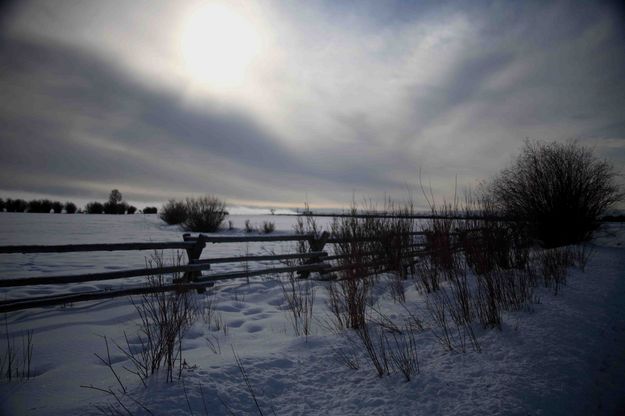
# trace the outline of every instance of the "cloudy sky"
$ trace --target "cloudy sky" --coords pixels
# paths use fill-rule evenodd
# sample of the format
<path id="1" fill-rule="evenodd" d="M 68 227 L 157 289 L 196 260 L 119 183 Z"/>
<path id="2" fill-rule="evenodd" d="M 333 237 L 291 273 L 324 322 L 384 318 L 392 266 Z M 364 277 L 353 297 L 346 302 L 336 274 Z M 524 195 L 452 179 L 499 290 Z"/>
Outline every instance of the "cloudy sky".
<path id="1" fill-rule="evenodd" d="M 0 11 L 0 196 L 45 196 L 63 199 L 105 199 L 112 188 L 120 188 L 126 199 L 137 203 L 211 193 L 236 204 L 280 206 L 344 206 L 354 198 L 413 197 L 420 202 L 419 174 L 440 198 L 452 195 L 456 176 L 460 188 L 473 185 L 505 167 L 518 152 L 525 138 L 563 141 L 573 139 L 591 146 L 623 172 L 625 165 L 625 12 L 614 4 L 597 2 L 286 1 L 107 1 L 14 1 Z"/>

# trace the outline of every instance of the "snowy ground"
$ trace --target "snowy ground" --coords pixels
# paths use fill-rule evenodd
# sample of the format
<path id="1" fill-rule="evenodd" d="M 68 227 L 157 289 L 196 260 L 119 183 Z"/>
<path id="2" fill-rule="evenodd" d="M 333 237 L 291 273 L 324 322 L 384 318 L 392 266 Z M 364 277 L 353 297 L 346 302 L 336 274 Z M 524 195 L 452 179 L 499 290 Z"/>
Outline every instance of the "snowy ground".
<path id="1" fill-rule="evenodd" d="M 503 330 L 481 330 L 477 336 L 483 352 L 446 352 L 427 329 L 417 335 L 420 372 L 409 383 L 399 374 L 378 378 L 362 351 L 357 351 L 359 369 L 348 369 L 337 355 L 337 348 L 346 345 L 344 336 L 326 329 L 327 312 L 325 282 L 314 282 L 316 293 L 312 336 L 296 337 L 289 321 L 280 285 L 271 277 L 219 284 L 205 295 L 195 295 L 201 304 L 211 298 L 215 309 L 210 323 L 198 318 L 183 339 L 184 360 L 189 364 L 182 381 L 165 383 L 161 374 L 151 377 L 147 388 L 121 367 L 128 364 L 119 352 L 111 348 L 113 362 L 130 396 L 156 415 L 259 414 L 233 355 L 233 348 L 241 359 L 264 414 L 372 414 L 453 414 L 550 415 L 625 414 L 625 228 L 611 225 L 595 242 L 595 252 L 584 272 L 571 268 L 567 286 L 555 297 L 550 290 L 539 290 L 540 302 L 530 310 L 505 315 Z M 33 378 L 24 382 L 0 382 L 0 415 L 67 415 L 102 414 L 95 406 L 112 401 L 110 397 L 80 385 L 119 388 L 112 373 L 93 354 L 106 354 L 103 336 L 122 343 L 124 331 L 131 334 L 137 331 L 136 313 L 128 298 L 7 313 L 5 322 L 12 337 L 19 338 L 30 330 L 34 330 Z M 180 241 L 182 231 L 164 225 L 154 216 L 104 216 L 13 214 L 0 214 L 0 244 L 61 244 L 81 242 Z M 87 254 L 0 255 L 2 277 L 85 272 L 142 266 L 148 253 L 91 253 Z M 207 247 L 203 257 L 289 251 L 290 246 L 283 244 L 214 245 Z M 259 225 L 265 220 L 276 221 L 278 232 L 291 233 L 294 217 L 233 216 L 234 226 L 241 229 L 246 218 Z M 375 289 L 377 307 L 393 318 L 400 319 L 403 308 L 392 301 L 383 283 Z M 52 286 L 4 291 L 4 297 L 55 293 L 60 288 Z M 411 283 L 406 283 L 407 303 L 417 311 L 424 300 Z M 77 291 L 112 286 L 108 284 L 79 284 L 71 289 Z M 150 414 L 125 398 L 133 414 Z M 225 324 L 216 329 L 215 319 Z"/>

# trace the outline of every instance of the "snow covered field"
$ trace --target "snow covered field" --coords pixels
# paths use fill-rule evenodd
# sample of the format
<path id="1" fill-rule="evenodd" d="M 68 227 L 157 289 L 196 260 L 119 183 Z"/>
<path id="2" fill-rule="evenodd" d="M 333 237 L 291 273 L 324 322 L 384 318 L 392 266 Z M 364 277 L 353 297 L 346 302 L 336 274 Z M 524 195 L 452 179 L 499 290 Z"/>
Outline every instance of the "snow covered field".
<path id="1" fill-rule="evenodd" d="M 149 378 L 147 387 L 121 367 L 130 365 L 124 356 L 111 345 L 111 359 L 128 392 L 123 400 L 133 414 L 176 415 L 259 414 L 233 354 L 238 354 L 263 413 L 281 415 L 310 414 L 433 415 L 442 414 L 560 415 L 625 414 L 625 229 L 617 224 L 603 229 L 585 271 L 571 268 L 567 285 L 556 297 L 551 290 L 538 289 L 539 302 L 529 310 L 506 314 L 502 330 L 478 330 L 477 335 L 482 351 L 446 352 L 427 328 L 416 335 L 420 372 L 408 382 L 397 372 L 379 379 L 362 350 L 353 352 L 358 369 L 347 368 L 338 353 L 350 347 L 345 335 L 328 330 L 327 282 L 313 282 L 315 290 L 314 318 L 311 336 L 296 336 L 290 322 L 282 289 L 272 276 L 217 284 L 205 294 L 195 296 L 200 304 L 211 302 L 214 309 L 208 323 L 200 317 L 185 334 L 182 344 L 186 365 L 182 381 L 166 383 L 161 373 Z M 33 375 L 28 381 L 0 382 L 0 415 L 79 415 L 102 414 L 98 408 L 113 402 L 111 396 L 81 386 L 120 389 L 113 374 L 94 354 L 107 355 L 103 336 L 123 344 L 123 333 L 137 333 L 137 313 L 127 298 L 7 313 L 5 322 L 11 336 L 18 340 L 30 330 L 34 331 Z M 122 216 L 11 214 L 0 214 L 0 244 L 52 244 L 147 241 L 180 241 L 183 233 L 177 227 L 167 226 L 154 216 Z M 2 277 L 91 272 L 143 266 L 147 252 L 101 253 L 0 255 Z M 289 243 L 209 244 L 202 257 L 293 251 Z M 231 216 L 236 229 L 225 234 L 242 233 L 245 218 L 260 226 L 263 220 L 275 221 L 278 233 L 292 233 L 293 216 Z M 375 308 L 401 323 L 405 308 L 393 302 L 383 281 L 374 288 Z M 60 288 L 51 285 L 34 288 L 3 290 L 2 297 L 56 293 Z M 423 297 L 409 280 L 406 285 L 406 305 L 416 313 L 423 308 Z M 116 286 L 113 282 L 101 283 L 75 284 L 73 291 Z M 0 353 L 4 357 L 6 340 L 3 329 Z M 138 284 L 140 278 L 126 280 Z"/>

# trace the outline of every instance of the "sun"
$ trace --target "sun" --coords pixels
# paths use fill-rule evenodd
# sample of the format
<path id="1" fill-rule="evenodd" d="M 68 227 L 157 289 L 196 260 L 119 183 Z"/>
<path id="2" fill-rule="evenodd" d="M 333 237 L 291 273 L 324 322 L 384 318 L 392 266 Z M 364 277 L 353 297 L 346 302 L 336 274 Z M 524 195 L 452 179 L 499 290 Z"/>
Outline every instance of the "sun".
<path id="1" fill-rule="evenodd" d="M 227 90 L 241 86 L 245 81 L 251 70 L 254 63 L 260 57 L 263 48 L 262 35 L 258 25 L 254 20 L 254 16 L 244 10 L 238 9 L 233 4 L 213 3 L 205 3 L 191 11 L 184 22 L 180 39 L 180 50 L 185 70 L 195 83 L 199 83 L 212 90 Z"/>

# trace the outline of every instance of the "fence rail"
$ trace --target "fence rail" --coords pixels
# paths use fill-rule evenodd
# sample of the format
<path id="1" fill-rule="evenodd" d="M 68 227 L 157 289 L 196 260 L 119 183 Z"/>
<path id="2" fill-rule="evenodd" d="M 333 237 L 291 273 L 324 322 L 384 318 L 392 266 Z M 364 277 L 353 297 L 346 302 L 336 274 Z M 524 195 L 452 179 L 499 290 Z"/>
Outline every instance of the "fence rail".
<path id="1" fill-rule="evenodd" d="M 0 246 L 0 254 L 57 253 L 80 252 L 185 249 L 189 264 L 144 268 L 87 274 L 40 276 L 2 279 L 0 275 L 0 288 L 11 288 L 34 285 L 69 284 L 93 281 L 107 281 L 132 277 L 150 276 L 168 274 L 182 274 L 181 278 L 172 279 L 172 283 L 155 287 L 146 285 L 141 286 L 123 287 L 113 290 L 103 290 L 11 299 L 0 301 L 0 313 L 30 308 L 63 304 L 83 301 L 176 290 L 194 290 L 202 291 L 216 281 L 272 274 L 291 273 L 298 273 L 299 277 L 306 278 L 313 272 L 326 273 L 358 267 L 378 267 L 378 263 L 370 261 L 366 264 L 332 264 L 331 261 L 349 258 L 347 254 L 335 253 L 329 254 L 323 250 L 326 244 L 340 244 L 351 242 L 371 241 L 377 238 L 334 238 L 326 232 L 319 235 L 307 234 L 234 236 L 183 235 L 183 241 L 99 244 L 43 245 L 22 245 Z M 308 245 L 308 252 L 209 258 L 199 259 L 208 244 L 263 242 L 287 242 L 306 241 Z M 228 263 L 269 262 L 282 262 L 279 267 L 272 266 L 249 270 L 247 266 L 240 270 L 207 274 L 201 273 L 210 270 L 212 264 Z M 421 242 L 411 242 L 402 256 L 414 258 L 425 254 L 426 250 L 418 250 L 426 245 Z M 414 232 L 406 234 L 411 238 L 425 236 L 426 232 Z M 360 253 L 370 257 L 376 252 Z M 295 264 L 289 264 L 294 260 L 300 260 Z"/>
<path id="2" fill-rule="evenodd" d="M 84 244 L 58 245 L 20 245 L 0 246 L 0 254 L 20 253 L 24 254 L 33 253 L 56 253 L 79 252 L 114 251 L 128 251 L 151 250 L 178 249 L 187 249 L 192 248 L 197 244 L 193 241 L 185 241 L 181 242 L 150 242 L 140 243 Z"/>

